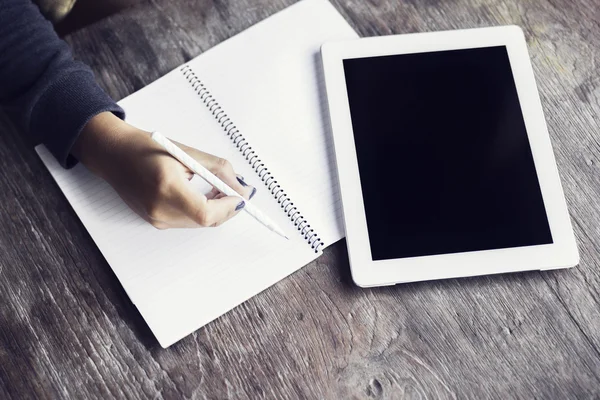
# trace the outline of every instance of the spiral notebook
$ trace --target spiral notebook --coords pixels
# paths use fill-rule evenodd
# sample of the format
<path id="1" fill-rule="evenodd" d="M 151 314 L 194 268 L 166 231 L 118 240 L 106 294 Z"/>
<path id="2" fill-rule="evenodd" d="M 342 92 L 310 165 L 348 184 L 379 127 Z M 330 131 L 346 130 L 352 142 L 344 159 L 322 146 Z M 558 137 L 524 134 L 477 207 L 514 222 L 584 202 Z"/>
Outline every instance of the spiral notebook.
<path id="1" fill-rule="evenodd" d="M 148 131 L 158 131 L 175 140 L 230 160 L 238 173 L 259 190 L 252 201 L 287 232 L 291 240 L 282 239 L 243 212 L 219 228 L 158 231 L 142 220 L 128 208 L 110 186 L 80 165 L 70 170 L 62 169 L 44 147 L 38 146 L 38 153 L 161 345 L 166 348 L 317 258 L 324 248 L 343 237 L 343 225 L 320 64 L 320 47 L 325 41 L 357 37 L 355 32 L 327 0 L 303 0 L 206 52 L 120 102 L 130 123 Z M 207 191 L 207 186 L 199 177 L 191 182 L 199 190 Z"/>

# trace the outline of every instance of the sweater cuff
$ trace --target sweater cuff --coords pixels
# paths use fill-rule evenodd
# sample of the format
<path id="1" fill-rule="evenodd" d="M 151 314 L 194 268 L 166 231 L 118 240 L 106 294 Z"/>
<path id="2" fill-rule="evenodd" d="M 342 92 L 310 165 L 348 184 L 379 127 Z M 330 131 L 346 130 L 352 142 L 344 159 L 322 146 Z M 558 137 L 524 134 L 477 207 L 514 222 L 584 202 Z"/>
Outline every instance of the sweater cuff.
<path id="1" fill-rule="evenodd" d="M 33 133 L 43 138 L 42 142 L 64 168 L 70 168 L 77 164 L 77 159 L 70 154 L 71 149 L 83 128 L 91 118 L 102 112 L 111 112 L 123 120 L 125 115 L 122 108 L 115 103 L 98 85 L 95 81 L 92 73 L 87 71 L 77 71 L 67 75 L 54 84 L 41 96 L 34 109 L 32 115 L 34 123 L 30 128 Z"/>

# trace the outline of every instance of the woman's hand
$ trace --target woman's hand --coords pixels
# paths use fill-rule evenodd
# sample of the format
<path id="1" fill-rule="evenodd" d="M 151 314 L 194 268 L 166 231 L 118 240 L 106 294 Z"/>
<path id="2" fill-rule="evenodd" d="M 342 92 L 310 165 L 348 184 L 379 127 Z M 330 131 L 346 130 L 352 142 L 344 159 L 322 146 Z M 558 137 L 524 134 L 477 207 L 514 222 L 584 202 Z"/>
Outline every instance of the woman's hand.
<path id="1" fill-rule="evenodd" d="M 107 181 L 134 211 L 157 228 L 162 229 L 170 228 L 218 226 L 238 213 L 246 203 L 235 196 L 225 196 L 214 189 L 207 195 L 194 192 L 190 186 L 189 181 L 193 176 L 191 171 L 171 156 L 152 140 L 150 134 L 131 126 L 109 112 L 104 112 L 92 118 L 85 127 L 73 147 L 71 153 L 90 170 Z M 247 199 L 253 196 L 256 189 L 245 184 L 242 178 L 237 176 L 228 161 L 178 143 L 178 146 L 217 176 L 224 182 Z"/>

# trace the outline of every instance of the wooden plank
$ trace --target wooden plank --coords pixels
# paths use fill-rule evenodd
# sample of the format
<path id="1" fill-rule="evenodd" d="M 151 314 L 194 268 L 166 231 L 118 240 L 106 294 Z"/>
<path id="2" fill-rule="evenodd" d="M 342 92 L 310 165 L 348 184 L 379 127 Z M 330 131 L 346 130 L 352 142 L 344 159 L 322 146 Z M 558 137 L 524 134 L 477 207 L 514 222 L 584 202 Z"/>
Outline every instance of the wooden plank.
<path id="1" fill-rule="evenodd" d="M 597 1 L 538 0 L 372 1 L 338 0 L 333 3 L 363 36 L 516 23 L 524 27 L 582 257 L 581 266 L 572 270 L 441 281 L 365 290 L 352 285 L 343 241 L 327 250 L 322 258 L 167 350 L 161 350 L 94 244 L 29 145 L 4 116 L 0 116 L 0 324 L 0 397 L 93 398 L 347 398 L 595 398 L 600 396 L 600 155 L 600 70 L 600 15 Z M 78 58 L 92 66 L 101 85 L 117 100 L 135 91 L 187 60 L 294 2 L 290 1 L 245 0 L 231 1 L 158 0 L 133 8 L 67 37 Z"/>

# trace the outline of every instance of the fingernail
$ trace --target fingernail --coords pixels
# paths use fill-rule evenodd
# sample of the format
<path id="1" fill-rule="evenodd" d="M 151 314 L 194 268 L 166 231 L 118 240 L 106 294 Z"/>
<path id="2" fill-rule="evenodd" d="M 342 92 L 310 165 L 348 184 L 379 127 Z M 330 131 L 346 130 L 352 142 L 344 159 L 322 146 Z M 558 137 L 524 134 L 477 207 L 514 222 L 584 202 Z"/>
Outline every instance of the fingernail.
<path id="1" fill-rule="evenodd" d="M 237 175 L 236 178 L 241 185 L 245 187 L 248 186 L 247 184 L 244 180 L 243 176 L 239 175 Z"/>
<path id="2" fill-rule="evenodd" d="M 254 187 L 249 197 L 249 199 L 252 199 L 256 193 L 257 191 L 257 189 L 258 188 Z"/>
<path id="3" fill-rule="evenodd" d="M 242 201 L 236 206 L 235 211 L 238 211 L 242 209 L 245 205 L 245 201 Z"/>

